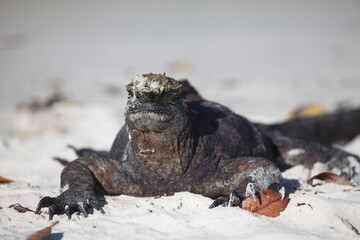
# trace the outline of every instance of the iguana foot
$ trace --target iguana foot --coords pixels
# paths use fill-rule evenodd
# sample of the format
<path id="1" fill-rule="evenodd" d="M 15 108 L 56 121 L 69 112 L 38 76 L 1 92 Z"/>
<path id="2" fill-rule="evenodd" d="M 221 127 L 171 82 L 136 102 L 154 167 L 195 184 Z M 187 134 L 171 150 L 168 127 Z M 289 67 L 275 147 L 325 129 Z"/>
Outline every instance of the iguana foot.
<path id="1" fill-rule="evenodd" d="M 214 201 L 209 207 L 210 209 L 213 208 L 220 206 L 226 207 L 230 207 L 239 206 L 239 205 L 241 202 L 241 198 L 235 191 L 228 196 L 224 196 L 220 197 L 215 200 Z"/>
<path id="2" fill-rule="evenodd" d="M 336 173 L 341 173 L 339 174 L 347 179 L 352 180 L 355 184 L 360 185 L 360 157 L 355 155 L 349 154 L 347 156 L 336 158 L 328 163 L 327 162 L 327 167 L 329 171 Z"/>
<path id="3" fill-rule="evenodd" d="M 241 206 L 241 201 L 246 197 L 251 195 L 255 202 L 256 198 L 256 193 L 257 193 L 256 189 L 258 189 L 255 184 L 256 183 L 248 182 L 246 186 L 246 190 L 245 195 L 240 193 L 239 191 L 234 191 L 228 196 L 222 196 L 214 200 L 214 202 L 208 207 L 211 209 L 219 206 L 228 207 Z M 278 183 L 273 183 L 266 189 L 271 189 L 281 193 L 283 199 L 285 195 L 285 188 Z"/>
<path id="4" fill-rule="evenodd" d="M 48 207 L 49 209 L 49 220 L 52 220 L 54 215 L 57 214 L 57 215 L 66 214 L 69 220 L 73 213 L 77 212 L 84 215 L 84 218 L 88 216 L 86 210 L 90 208 L 94 208 L 98 211 L 98 201 L 93 191 L 81 189 L 75 190 L 68 190 L 60 194 L 60 196 L 53 198 L 47 196 L 41 199 L 36 209 L 36 213 L 39 215 L 41 208 Z"/>

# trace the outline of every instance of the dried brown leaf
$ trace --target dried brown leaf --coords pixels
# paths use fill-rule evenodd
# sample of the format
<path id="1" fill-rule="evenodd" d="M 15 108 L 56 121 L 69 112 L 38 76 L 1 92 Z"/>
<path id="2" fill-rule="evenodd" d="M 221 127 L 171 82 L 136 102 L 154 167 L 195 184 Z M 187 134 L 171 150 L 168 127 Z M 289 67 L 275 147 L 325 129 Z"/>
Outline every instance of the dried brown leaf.
<path id="1" fill-rule="evenodd" d="M 13 204 L 9 206 L 9 208 L 13 208 L 17 211 L 21 213 L 30 212 L 31 212 L 35 213 L 36 212 L 28 208 L 26 208 L 22 206 L 18 203 L 14 204 Z"/>
<path id="2" fill-rule="evenodd" d="M 260 191 L 257 194 L 256 201 L 254 201 L 253 196 L 249 196 L 242 201 L 242 209 L 262 215 L 270 217 L 276 217 L 280 215 L 280 212 L 284 211 L 288 204 L 289 200 L 289 195 L 286 195 L 283 200 L 282 198 L 281 200 L 282 196 L 279 192 L 277 192 L 271 189 Z"/>
<path id="3" fill-rule="evenodd" d="M 0 184 L 4 184 L 13 182 L 13 180 L 5 178 L 0 176 Z"/>
<path id="4" fill-rule="evenodd" d="M 347 185 L 352 186 L 352 183 L 348 180 L 341 176 L 337 174 L 329 172 L 324 172 L 314 176 L 307 180 L 307 182 L 309 185 L 313 185 L 313 181 L 316 179 L 321 180 L 328 183 L 333 183 L 341 185 Z"/>
<path id="5" fill-rule="evenodd" d="M 58 221 L 57 221 L 50 226 L 42 229 L 32 234 L 28 237 L 27 236 L 26 240 L 42 240 L 44 239 L 51 234 L 52 228 L 54 226 L 60 222 Z"/>

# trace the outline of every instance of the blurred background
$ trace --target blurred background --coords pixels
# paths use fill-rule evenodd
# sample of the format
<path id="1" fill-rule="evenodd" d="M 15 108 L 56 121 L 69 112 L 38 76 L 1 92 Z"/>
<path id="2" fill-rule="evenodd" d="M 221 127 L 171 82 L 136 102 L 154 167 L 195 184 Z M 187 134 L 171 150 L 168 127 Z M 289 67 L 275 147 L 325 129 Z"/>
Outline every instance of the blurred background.
<path id="1" fill-rule="evenodd" d="M 238 112 L 255 119 L 259 116 L 283 117 L 291 110 L 303 103 L 318 103 L 330 110 L 339 105 L 360 106 L 360 1 L 343 0 L 339 1 L 326 0 L 302 1 L 285 0 L 271 1 L 235 1 L 230 0 L 218 1 L 168 1 L 164 0 L 144 1 L 48 1 L 36 0 L 30 1 L 0 0 L 0 109 L 4 110 L 33 99 L 46 99 L 56 93 L 60 93 L 67 98 L 81 102 L 100 102 L 116 104 L 127 101 L 124 87 L 137 73 L 165 73 L 175 78 L 188 78 L 206 98 L 220 102 Z"/>

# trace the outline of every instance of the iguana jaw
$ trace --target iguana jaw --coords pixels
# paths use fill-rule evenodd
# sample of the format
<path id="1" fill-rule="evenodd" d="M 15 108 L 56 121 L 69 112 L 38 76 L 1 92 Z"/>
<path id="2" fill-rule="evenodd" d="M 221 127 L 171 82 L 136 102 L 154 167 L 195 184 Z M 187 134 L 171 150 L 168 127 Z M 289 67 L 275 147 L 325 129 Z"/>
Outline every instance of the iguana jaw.
<path id="1" fill-rule="evenodd" d="M 143 111 L 144 112 L 138 111 L 140 112 L 136 112 L 129 114 L 129 117 L 130 121 L 134 122 L 139 121 L 145 118 L 148 118 L 158 122 L 165 122 L 169 121 L 173 119 L 173 116 L 166 114 L 161 114 L 153 112 L 149 112 Z"/>
<path id="2" fill-rule="evenodd" d="M 163 131 L 165 129 L 171 126 L 174 119 L 177 113 L 173 109 L 169 108 L 165 108 L 157 105 L 149 104 L 139 104 L 133 105 L 128 106 L 125 115 L 125 120 L 127 124 L 128 128 L 135 129 L 139 131 L 146 132 L 152 131 L 157 132 Z"/>

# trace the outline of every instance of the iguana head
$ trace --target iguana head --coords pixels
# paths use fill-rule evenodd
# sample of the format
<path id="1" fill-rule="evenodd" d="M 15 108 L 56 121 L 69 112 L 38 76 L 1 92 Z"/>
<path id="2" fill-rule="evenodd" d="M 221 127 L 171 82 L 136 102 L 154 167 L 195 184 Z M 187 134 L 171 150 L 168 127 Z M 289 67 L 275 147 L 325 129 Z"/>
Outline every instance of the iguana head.
<path id="1" fill-rule="evenodd" d="M 133 79 L 131 83 L 126 86 L 129 96 L 125 116 L 125 121 L 129 130 L 135 130 L 143 132 L 149 132 L 178 131 L 188 120 L 188 112 L 187 105 L 180 89 L 181 85 L 179 82 L 167 76 L 160 74 L 151 74 L 146 74 L 138 75 Z"/>

